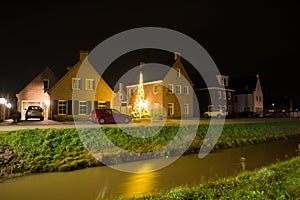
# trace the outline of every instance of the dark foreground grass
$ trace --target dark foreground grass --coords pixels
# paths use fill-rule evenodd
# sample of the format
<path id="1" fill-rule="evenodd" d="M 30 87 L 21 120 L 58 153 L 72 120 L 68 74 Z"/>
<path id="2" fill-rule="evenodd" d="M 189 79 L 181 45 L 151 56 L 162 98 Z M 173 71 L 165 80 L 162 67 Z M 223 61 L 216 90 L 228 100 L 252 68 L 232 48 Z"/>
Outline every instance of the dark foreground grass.
<path id="1" fill-rule="evenodd" d="M 290 160 L 279 163 L 250 172 L 245 172 L 235 177 L 226 178 L 216 181 L 209 182 L 193 187 L 184 186 L 178 187 L 159 193 L 138 198 L 130 198 L 133 199 L 153 200 L 162 199 L 175 199 L 179 200 L 190 199 L 259 199 L 288 199 L 290 200 L 295 199 L 300 199 L 300 157 L 297 157 Z M 122 199 L 122 197 L 118 197 L 117 199 Z"/>
<path id="2" fill-rule="evenodd" d="M 97 152 L 106 147 L 103 138 L 106 137 L 116 145 L 127 151 L 125 152 L 117 152 L 106 155 L 107 160 L 111 160 L 113 164 L 142 159 L 139 157 L 128 160 L 130 152 L 140 153 L 153 152 L 153 157 L 165 156 L 164 151 L 157 154 L 154 152 L 164 146 L 175 137 L 178 130 L 178 125 L 164 127 L 156 134 L 151 137 L 141 138 L 129 136 L 125 131 L 118 128 L 105 127 L 102 129 L 105 133 L 100 133 L 98 128 L 87 128 L 78 130 L 74 128 L 68 129 L 32 129 L 0 132 L 0 144 L 11 146 L 19 161 L 18 163 L 10 167 L 8 174 L 0 175 L 0 181 L 9 178 L 34 173 L 58 171 L 67 171 L 102 165 L 98 160 L 94 158 L 91 152 Z M 294 120 L 292 121 L 247 123 L 225 124 L 222 133 L 213 149 L 221 149 L 266 142 L 286 139 L 292 137 L 300 137 L 300 120 Z M 198 151 L 202 144 L 209 125 L 201 125 L 195 129 L 193 125 L 187 125 L 182 128 L 186 131 L 186 137 L 184 133 L 175 145 L 176 149 L 167 149 L 168 153 L 175 153 L 182 152 L 184 148 L 185 139 L 190 137 L 188 133 L 192 130 L 196 130 L 197 133 L 192 143 L 185 153 L 194 153 Z M 140 132 L 151 135 L 152 128 L 146 127 L 127 127 L 132 131 Z"/>

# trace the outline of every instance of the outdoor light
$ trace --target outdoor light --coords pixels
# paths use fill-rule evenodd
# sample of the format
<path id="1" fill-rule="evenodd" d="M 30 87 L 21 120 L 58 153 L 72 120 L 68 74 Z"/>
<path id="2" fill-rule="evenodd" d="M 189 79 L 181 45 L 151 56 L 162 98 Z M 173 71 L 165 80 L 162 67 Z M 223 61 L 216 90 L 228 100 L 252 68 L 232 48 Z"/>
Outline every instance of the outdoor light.
<path id="1" fill-rule="evenodd" d="M 10 109 L 12 107 L 11 103 L 7 103 L 6 106 L 6 107 Z"/>
<path id="2" fill-rule="evenodd" d="M 5 98 L 0 98 L 0 104 L 6 104 L 6 102 L 7 102 Z"/>
<path id="3" fill-rule="evenodd" d="M 49 106 L 50 104 L 50 100 L 46 100 L 45 102 L 46 106 Z"/>

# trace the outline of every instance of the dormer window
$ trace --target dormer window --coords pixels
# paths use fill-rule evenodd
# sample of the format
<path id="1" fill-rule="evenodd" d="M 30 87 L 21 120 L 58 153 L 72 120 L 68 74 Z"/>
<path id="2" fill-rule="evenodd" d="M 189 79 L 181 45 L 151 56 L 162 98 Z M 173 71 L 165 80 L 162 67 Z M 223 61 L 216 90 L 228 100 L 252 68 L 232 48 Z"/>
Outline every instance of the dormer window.
<path id="1" fill-rule="evenodd" d="M 228 76 L 221 75 L 217 75 L 217 77 L 219 84 L 224 86 L 228 86 Z"/>
<path id="2" fill-rule="evenodd" d="M 180 69 L 176 69 L 177 74 L 176 72 L 177 79 L 178 78 L 180 78 Z"/>

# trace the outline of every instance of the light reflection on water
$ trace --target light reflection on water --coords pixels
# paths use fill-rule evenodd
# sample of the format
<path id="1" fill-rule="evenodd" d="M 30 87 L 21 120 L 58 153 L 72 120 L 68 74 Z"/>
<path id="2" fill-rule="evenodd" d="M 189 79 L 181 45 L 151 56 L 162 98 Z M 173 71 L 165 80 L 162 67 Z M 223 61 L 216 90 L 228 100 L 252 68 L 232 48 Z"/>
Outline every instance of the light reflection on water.
<path id="1" fill-rule="evenodd" d="M 273 163 L 278 159 L 284 159 L 286 154 L 295 155 L 295 150 L 300 142 L 300 137 L 278 142 L 255 145 L 251 145 L 238 148 L 229 149 L 214 153 L 211 153 L 203 159 L 199 159 L 197 154 L 183 156 L 169 166 L 157 171 L 146 173 L 141 173 L 152 167 L 158 162 L 165 162 L 165 159 L 158 159 L 145 163 L 141 162 L 134 163 L 134 166 L 139 166 L 140 173 L 131 173 L 121 172 L 108 167 L 98 167 L 68 172 L 49 173 L 39 174 L 8 180 L 0 184 L 0 200 L 11 200 L 28 199 L 33 200 L 37 199 L 50 200 L 67 200 L 72 199 L 81 200 L 94 200 L 98 197 L 109 197 L 121 195 L 125 197 L 138 196 L 152 192 L 180 185 L 194 185 L 212 179 L 235 175 L 240 171 L 240 157 L 246 157 L 246 167 L 249 171 L 260 166 Z M 127 167 L 133 166 L 130 162 Z"/>

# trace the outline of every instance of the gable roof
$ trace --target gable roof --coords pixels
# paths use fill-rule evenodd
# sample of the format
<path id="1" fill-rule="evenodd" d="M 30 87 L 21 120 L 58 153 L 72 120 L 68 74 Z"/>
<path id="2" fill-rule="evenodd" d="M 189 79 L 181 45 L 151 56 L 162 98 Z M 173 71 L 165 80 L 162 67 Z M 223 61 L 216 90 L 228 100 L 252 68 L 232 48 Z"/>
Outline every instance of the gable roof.
<path id="1" fill-rule="evenodd" d="M 230 82 L 232 86 L 236 91 L 235 93 L 238 94 L 249 94 L 254 92 L 252 91 L 255 91 L 257 83 L 258 76 L 252 76 L 250 77 L 239 77 L 231 78 Z"/>
<path id="2" fill-rule="evenodd" d="M 38 74 L 23 88 L 15 95 L 17 95 L 21 93 L 27 89 L 31 83 L 38 79 L 42 77 L 43 78 L 48 78 L 49 75 L 51 75 L 57 79 L 55 80 L 58 80 L 57 75 L 48 67 L 47 67 L 44 69 Z M 47 75 L 47 77 L 44 77 L 44 75 Z"/>
<path id="3" fill-rule="evenodd" d="M 133 68 L 123 75 L 118 81 L 116 85 L 117 86 L 120 84 L 118 83 L 122 83 L 126 86 L 130 86 L 139 84 L 139 75 L 141 71 L 143 74 L 143 82 L 145 83 L 149 83 L 158 81 L 162 81 L 167 75 L 175 66 L 179 64 L 184 71 L 185 69 L 181 62 L 180 57 L 178 53 L 175 53 L 175 59 L 166 60 L 165 62 L 157 63 L 151 63 L 147 64 L 141 63 L 142 67 L 138 66 Z M 188 78 L 187 76 L 187 80 L 190 80 L 189 76 Z M 113 89 L 118 91 L 118 88 Z"/>

